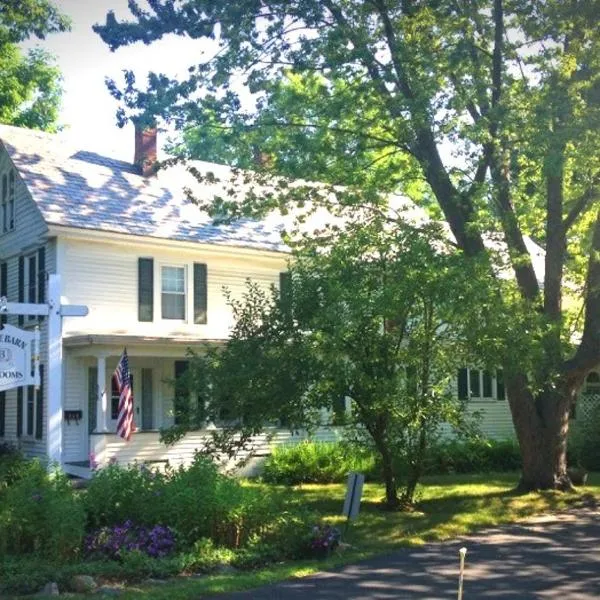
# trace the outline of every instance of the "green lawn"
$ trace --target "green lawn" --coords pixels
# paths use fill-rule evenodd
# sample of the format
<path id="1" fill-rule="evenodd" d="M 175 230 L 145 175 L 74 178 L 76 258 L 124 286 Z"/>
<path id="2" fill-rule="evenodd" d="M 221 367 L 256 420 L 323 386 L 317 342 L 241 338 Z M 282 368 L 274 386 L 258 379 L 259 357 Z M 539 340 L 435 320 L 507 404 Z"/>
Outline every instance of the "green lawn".
<path id="1" fill-rule="evenodd" d="M 220 592 L 248 589 L 287 578 L 304 576 L 323 569 L 351 562 L 409 544 L 421 544 L 430 541 L 450 539 L 478 529 L 521 520 L 536 514 L 564 509 L 582 502 L 591 496 L 600 499 L 600 475 L 592 476 L 588 486 L 579 493 L 564 494 L 551 492 L 516 495 L 511 492 L 517 481 L 517 474 L 492 474 L 431 477 L 425 479 L 420 489 L 418 508 L 411 513 L 391 513 L 383 511 L 378 501 L 384 496 L 382 486 L 373 484 L 365 485 L 359 518 L 350 527 L 344 539 L 352 548 L 325 561 L 306 561 L 275 565 L 259 571 L 208 576 L 200 578 L 180 578 L 167 584 L 148 587 L 133 587 L 119 597 L 125 599 L 180 600 L 196 598 Z M 344 485 L 306 485 L 295 488 L 293 492 L 300 501 L 308 504 L 330 522 L 344 527 L 344 519 L 340 515 L 345 490 Z"/>

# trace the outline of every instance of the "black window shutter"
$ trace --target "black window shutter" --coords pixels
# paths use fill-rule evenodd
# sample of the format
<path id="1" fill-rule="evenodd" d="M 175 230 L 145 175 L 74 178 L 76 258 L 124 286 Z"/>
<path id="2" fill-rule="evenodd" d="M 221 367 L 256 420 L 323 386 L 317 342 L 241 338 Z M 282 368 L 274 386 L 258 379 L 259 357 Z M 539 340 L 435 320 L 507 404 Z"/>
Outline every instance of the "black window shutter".
<path id="1" fill-rule="evenodd" d="M 7 297 L 8 293 L 8 277 L 7 262 L 0 263 L 0 297 Z M 0 317 L 0 324 L 4 325 L 7 321 L 7 315 L 3 313 Z"/>
<path id="2" fill-rule="evenodd" d="M 466 368 L 461 368 L 458 372 L 458 395 L 459 399 L 464 400 L 468 400 L 468 372 Z"/>
<path id="3" fill-rule="evenodd" d="M 25 287 L 24 274 L 24 269 L 25 261 L 23 256 L 20 256 L 18 260 L 18 302 L 24 302 L 24 291 Z M 24 322 L 24 316 L 19 314 L 18 318 L 18 322 L 19 326 L 22 326 Z"/>
<path id="4" fill-rule="evenodd" d="M 45 247 L 41 247 L 38 251 L 38 278 L 37 287 L 38 285 L 37 296 L 38 294 L 37 302 L 41 304 L 45 303 L 45 299 L 46 267 L 45 261 L 46 257 Z"/>
<path id="5" fill-rule="evenodd" d="M 153 302 L 154 298 L 154 272 L 153 259 L 149 258 L 138 258 L 138 320 L 145 322 L 152 322 L 154 310 Z"/>
<path id="6" fill-rule="evenodd" d="M 189 367 L 189 362 L 185 360 L 177 360 L 174 364 L 175 386 L 174 411 L 174 423 L 177 425 L 182 423 L 182 417 L 185 417 L 185 408 L 189 401 L 189 393 L 187 387 L 187 381 L 183 378 Z"/>
<path id="7" fill-rule="evenodd" d="M 23 387 L 19 387 L 17 390 L 17 437 L 21 437 L 23 432 Z"/>
<path id="8" fill-rule="evenodd" d="M 40 384 L 36 399 L 36 416 L 35 435 L 36 439 L 43 439 L 43 421 L 44 399 L 43 401 L 44 393 L 44 365 L 40 365 Z"/>
<path id="9" fill-rule="evenodd" d="M 497 383 L 497 400 L 505 400 L 506 398 L 504 380 L 503 372 L 500 368 L 496 373 Z"/>
<path id="10" fill-rule="evenodd" d="M 194 302 L 194 324 L 207 324 L 207 265 L 202 263 L 194 263 L 193 292 Z"/>
<path id="11" fill-rule="evenodd" d="M 0 394 L 0 437 L 4 437 L 5 435 L 6 408 L 6 392 L 2 391 Z"/>

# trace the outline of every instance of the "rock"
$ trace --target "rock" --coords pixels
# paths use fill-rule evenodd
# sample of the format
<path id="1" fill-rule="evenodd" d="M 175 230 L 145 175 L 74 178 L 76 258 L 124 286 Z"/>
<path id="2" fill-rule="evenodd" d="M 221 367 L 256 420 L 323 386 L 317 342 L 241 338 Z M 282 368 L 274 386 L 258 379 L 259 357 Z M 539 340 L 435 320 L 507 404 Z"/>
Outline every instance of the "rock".
<path id="1" fill-rule="evenodd" d="M 71 578 L 70 583 L 70 588 L 75 592 L 84 594 L 92 592 L 96 590 L 97 586 L 96 582 L 92 576 L 86 575 L 76 575 Z"/>
<path id="2" fill-rule="evenodd" d="M 96 589 L 96 594 L 98 594 L 111 597 L 115 597 L 120 596 L 123 592 L 123 588 L 112 587 L 104 585 Z"/>
<path id="3" fill-rule="evenodd" d="M 36 596 L 58 596 L 60 595 L 58 586 L 56 582 L 48 582 L 44 587 Z"/>

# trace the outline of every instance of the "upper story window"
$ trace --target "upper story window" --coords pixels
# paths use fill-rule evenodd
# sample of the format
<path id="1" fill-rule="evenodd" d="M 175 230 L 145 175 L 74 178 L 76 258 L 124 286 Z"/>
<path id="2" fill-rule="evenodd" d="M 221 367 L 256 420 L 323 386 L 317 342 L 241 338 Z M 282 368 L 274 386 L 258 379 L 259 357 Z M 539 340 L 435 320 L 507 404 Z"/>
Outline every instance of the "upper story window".
<path id="1" fill-rule="evenodd" d="M 161 266 L 161 311 L 163 319 L 186 320 L 186 268 L 183 266 Z"/>
<path id="2" fill-rule="evenodd" d="M 5 233 L 14 230 L 15 226 L 15 173 L 13 169 L 8 173 L 4 173 L 2 177 L 1 204 L 2 233 Z"/>
<path id="3" fill-rule="evenodd" d="M 37 253 L 27 256 L 26 256 L 24 265 L 25 269 L 25 290 L 26 288 L 25 301 L 28 303 L 37 303 L 40 296 L 38 287 L 40 282 L 39 273 L 40 266 L 38 262 L 38 253 Z M 37 316 L 29 315 L 28 320 L 35 320 Z"/>
<path id="4" fill-rule="evenodd" d="M 485 369 L 467 368 L 459 369 L 458 376 L 458 394 L 460 399 L 483 400 L 505 400 L 505 390 L 502 370 L 498 370 L 494 372 Z"/>

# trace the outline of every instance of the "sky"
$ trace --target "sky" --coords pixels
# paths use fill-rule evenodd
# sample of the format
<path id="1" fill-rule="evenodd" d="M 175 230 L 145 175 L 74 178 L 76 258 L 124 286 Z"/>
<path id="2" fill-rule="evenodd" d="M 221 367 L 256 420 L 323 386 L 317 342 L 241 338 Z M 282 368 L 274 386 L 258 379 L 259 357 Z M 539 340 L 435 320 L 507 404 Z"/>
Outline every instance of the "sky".
<path id="1" fill-rule="evenodd" d="M 30 40 L 25 47 L 39 46 L 54 54 L 62 72 L 64 93 L 60 122 L 65 128 L 63 135 L 80 146 L 105 152 L 110 152 L 113 156 L 127 160 L 133 160 L 133 127 L 130 123 L 123 129 L 117 128 L 115 115 L 119 104 L 110 95 L 105 84 L 105 77 L 111 77 L 121 84 L 123 69 L 130 69 L 135 72 L 137 80 L 142 82 L 149 70 L 164 73 L 171 76 L 184 75 L 191 64 L 200 62 L 202 52 L 210 52 L 211 48 L 203 41 L 171 36 L 149 46 L 140 43 L 111 52 L 98 35 L 92 31 L 92 24 L 104 22 L 106 13 L 112 9 L 119 21 L 128 17 L 127 0 L 55 0 L 55 4 L 72 19 L 72 31 L 50 35 L 44 40 Z"/>

